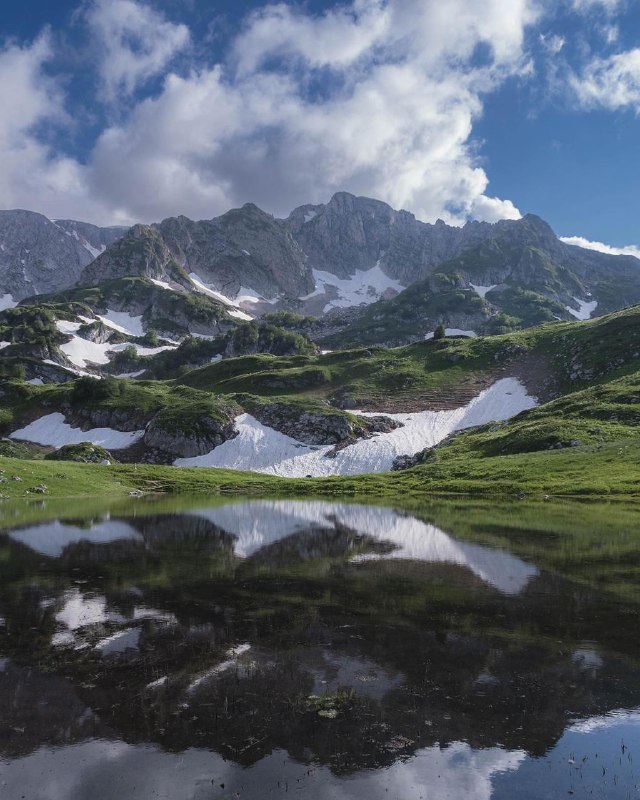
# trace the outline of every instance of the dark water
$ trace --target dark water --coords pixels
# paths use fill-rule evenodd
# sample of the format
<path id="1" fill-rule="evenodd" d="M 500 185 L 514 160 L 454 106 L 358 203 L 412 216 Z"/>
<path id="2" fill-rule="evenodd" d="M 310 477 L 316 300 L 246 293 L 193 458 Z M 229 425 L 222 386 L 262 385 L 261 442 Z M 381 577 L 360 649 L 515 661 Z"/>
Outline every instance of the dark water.
<path id="1" fill-rule="evenodd" d="M 528 506 L 436 505 L 412 513 L 371 506 L 292 501 L 252 501 L 210 506 L 202 501 L 173 505 L 141 501 L 111 509 L 31 507 L 4 514 L 0 536 L 0 797 L 57 800 L 320 798 L 379 800 L 526 798 L 636 798 L 640 794 L 640 516 L 636 510 L 566 505 L 542 509 Z"/>

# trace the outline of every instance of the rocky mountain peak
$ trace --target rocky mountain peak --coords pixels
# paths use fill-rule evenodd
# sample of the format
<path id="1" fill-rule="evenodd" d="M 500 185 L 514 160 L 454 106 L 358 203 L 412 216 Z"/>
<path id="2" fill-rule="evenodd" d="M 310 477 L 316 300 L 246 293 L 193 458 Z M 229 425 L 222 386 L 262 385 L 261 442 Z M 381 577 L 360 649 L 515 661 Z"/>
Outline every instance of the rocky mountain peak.
<path id="1" fill-rule="evenodd" d="M 31 295 L 44 293 L 74 285 L 85 267 L 107 246 L 119 238 L 125 230 L 120 228 L 101 228 L 91 224 L 67 220 L 53 221 L 41 214 L 23 209 L 0 211 L 0 297 L 11 298 L 4 303 L 16 302 Z"/>

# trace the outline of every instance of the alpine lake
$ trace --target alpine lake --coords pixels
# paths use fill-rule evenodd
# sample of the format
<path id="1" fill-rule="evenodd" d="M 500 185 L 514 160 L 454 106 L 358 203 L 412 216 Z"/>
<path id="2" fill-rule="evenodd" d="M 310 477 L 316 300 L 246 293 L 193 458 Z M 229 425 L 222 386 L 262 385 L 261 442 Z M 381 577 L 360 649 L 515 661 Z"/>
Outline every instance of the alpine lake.
<path id="1" fill-rule="evenodd" d="M 389 508 L 369 500 L 208 499 L 201 496 L 6 503 L 0 507 L 0 797 L 6 800 L 253 800 L 296 797 L 324 800 L 518 800 L 522 798 L 634 798 L 640 796 L 640 505 L 618 503 L 563 501 L 434 500 L 418 506 Z"/>

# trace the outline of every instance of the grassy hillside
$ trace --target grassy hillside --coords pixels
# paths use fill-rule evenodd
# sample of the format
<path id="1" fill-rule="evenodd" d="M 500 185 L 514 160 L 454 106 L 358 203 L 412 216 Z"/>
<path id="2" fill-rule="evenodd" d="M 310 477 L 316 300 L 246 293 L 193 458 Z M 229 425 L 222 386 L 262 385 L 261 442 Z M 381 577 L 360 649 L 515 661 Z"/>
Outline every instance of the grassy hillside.
<path id="1" fill-rule="evenodd" d="M 4 434 L 38 415 L 60 409 L 72 415 L 94 411 L 124 412 L 141 427 L 154 415 L 167 430 L 193 428 L 205 417 L 227 422 L 242 409 L 257 413 L 269 403 L 283 403 L 279 413 L 342 416 L 354 425 L 357 420 L 337 407 L 387 409 L 460 406 L 495 379 L 505 375 L 519 375 L 541 399 L 556 398 L 507 422 L 492 424 L 458 434 L 422 456 L 416 467 L 387 475 L 288 481 L 232 472 L 151 467 L 69 465 L 70 470 L 89 469 L 77 480 L 58 480 L 59 467 L 40 461 L 7 460 L 3 468 L 36 483 L 45 482 L 51 494 L 128 491 L 135 488 L 168 491 L 319 493 L 324 495 L 421 496 L 434 492 L 575 495 L 638 495 L 640 479 L 640 309 L 636 308 L 584 323 L 555 323 L 496 337 L 421 342 L 393 350 L 374 348 L 315 355 L 280 357 L 262 354 L 226 360 L 191 372 L 177 381 L 79 380 L 65 385 L 33 386 L 12 379 L 1 386 L 0 424 Z M 5 481 L 0 493 L 11 496 L 25 496 L 26 481 Z M 42 452 L 5 445 L 5 455 L 42 458 Z"/>
<path id="2" fill-rule="evenodd" d="M 231 495 L 354 497 L 404 503 L 411 498 L 417 501 L 437 494 L 460 494 L 482 496 L 514 496 L 520 493 L 533 498 L 578 496 L 640 499 L 640 438 L 636 437 L 605 444 L 506 456 L 472 456 L 458 451 L 439 457 L 435 461 L 402 472 L 363 476 L 289 480 L 256 474 L 226 470 L 129 465 L 106 466 L 45 461 L 30 461 L 0 457 L 0 468 L 6 481 L 0 487 L 2 498 L 43 498 L 37 487 L 45 485 L 45 497 L 121 495 L 134 490 L 182 494 Z"/>
<path id="3" fill-rule="evenodd" d="M 640 369 L 640 307 L 634 307 L 605 317 L 581 323 L 551 323 L 503 335 L 473 339 L 452 337 L 437 341 L 431 340 L 393 349 L 375 347 L 335 352 L 322 356 L 300 356 L 281 358 L 262 355 L 227 360 L 196 370 L 181 378 L 182 383 L 196 388 L 227 393 L 246 392 L 263 395 L 300 395 L 328 398 L 338 405 L 392 410 L 399 407 L 436 407 L 440 404 L 454 406 L 477 394 L 485 384 L 504 374 L 521 376 L 534 394 L 547 399 Z"/>

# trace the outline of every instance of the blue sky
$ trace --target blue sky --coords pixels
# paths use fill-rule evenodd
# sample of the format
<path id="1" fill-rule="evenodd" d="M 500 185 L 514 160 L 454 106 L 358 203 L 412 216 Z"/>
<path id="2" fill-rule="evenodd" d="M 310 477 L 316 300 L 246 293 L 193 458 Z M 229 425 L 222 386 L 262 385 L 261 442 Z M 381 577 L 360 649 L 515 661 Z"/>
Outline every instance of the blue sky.
<path id="1" fill-rule="evenodd" d="M 55 217 L 76 217 L 106 224 L 154 220 L 181 213 L 197 218 L 211 217 L 250 200 L 280 216 L 304 202 L 324 202 L 339 189 L 377 197 L 427 220 L 499 219 L 533 211 L 547 220 L 558 233 L 616 247 L 640 245 L 640 0 L 377 0 L 361 0 L 264 3 L 253 0 L 21 0 L 6 0 L 0 12 L 0 105 L 12 112 L 0 119 L 0 207 L 28 207 Z"/>

